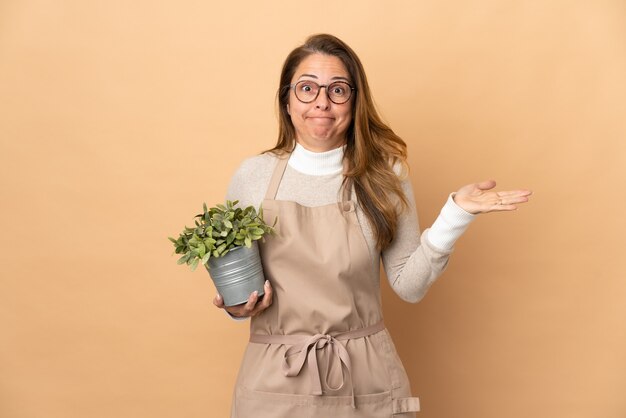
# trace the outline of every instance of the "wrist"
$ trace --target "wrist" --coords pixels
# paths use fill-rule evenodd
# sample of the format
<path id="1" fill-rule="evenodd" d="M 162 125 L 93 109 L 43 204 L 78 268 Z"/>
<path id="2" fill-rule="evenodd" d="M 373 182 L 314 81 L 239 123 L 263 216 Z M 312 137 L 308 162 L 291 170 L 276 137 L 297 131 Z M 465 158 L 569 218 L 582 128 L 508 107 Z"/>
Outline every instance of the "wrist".
<path id="1" fill-rule="evenodd" d="M 471 211 L 465 208 L 461 202 L 458 201 L 463 199 L 459 199 L 459 198 L 456 192 L 452 193 L 451 194 L 451 200 L 454 205 L 461 211 L 468 215 L 474 216 L 478 214 L 480 214 Z"/>

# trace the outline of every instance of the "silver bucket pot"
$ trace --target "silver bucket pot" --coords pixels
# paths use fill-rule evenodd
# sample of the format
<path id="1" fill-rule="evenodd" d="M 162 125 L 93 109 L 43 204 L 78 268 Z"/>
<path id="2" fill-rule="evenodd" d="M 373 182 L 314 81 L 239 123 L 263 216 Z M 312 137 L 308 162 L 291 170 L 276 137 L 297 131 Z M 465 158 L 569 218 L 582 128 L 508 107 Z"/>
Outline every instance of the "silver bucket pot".
<path id="1" fill-rule="evenodd" d="M 238 247 L 230 250 L 225 256 L 209 259 L 207 269 L 215 285 L 218 292 L 223 298 L 225 306 L 231 306 L 246 303 L 251 293 L 257 291 L 260 298 L 264 293 L 264 284 L 265 280 L 264 276 L 257 242 L 253 241 L 251 248 L 243 247 Z"/>

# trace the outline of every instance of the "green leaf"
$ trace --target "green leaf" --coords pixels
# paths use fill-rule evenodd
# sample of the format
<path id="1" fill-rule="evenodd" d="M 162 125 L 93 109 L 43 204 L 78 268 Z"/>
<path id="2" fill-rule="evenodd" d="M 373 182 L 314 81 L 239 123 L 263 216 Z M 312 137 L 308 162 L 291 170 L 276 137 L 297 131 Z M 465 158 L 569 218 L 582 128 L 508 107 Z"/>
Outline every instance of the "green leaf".
<path id="1" fill-rule="evenodd" d="M 202 264 L 206 265 L 211 256 L 211 252 L 207 252 L 202 258 L 201 260 Z"/>
<path id="2" fill-rule="evenodd" d="M 191 271 L 194 271 L 197 267 L 200 260 L 201 259 L 195 258 L 191 264 Z"/>
<path id="3" fill-rule="evenodd" d="M 184 263 L 190 258 L 191 254 L 189 253 L 188 253 L 184 255 L 177 260 L 177 264 L 179 264 L 179 265 Z"/>
<path id="4" fill-rule="evenodd" d="M 249 248 L 250 248 L 252 244 L 251 243 L 251 238 L 248 236 L 247 235 L 245 239 L 244 243 L 245 241 L 245 246 Z"/>
<path id="5" fill-rule="evenodd" d="M 232 230 L 233 226 L 230 220 L 226 219 L 225 221 L 224 219 L 224 225 Z"/>

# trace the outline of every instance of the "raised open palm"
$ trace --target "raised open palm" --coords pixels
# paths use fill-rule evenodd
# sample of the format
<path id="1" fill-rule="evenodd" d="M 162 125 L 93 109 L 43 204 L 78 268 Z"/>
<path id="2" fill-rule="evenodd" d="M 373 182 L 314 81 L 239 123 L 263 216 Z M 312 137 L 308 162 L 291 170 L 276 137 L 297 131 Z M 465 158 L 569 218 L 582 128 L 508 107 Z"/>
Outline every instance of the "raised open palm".
<path id="1" fill-rule="evenodd" d="M 492 190 L 496 185 L 495 180 L 489 180 L 478 183 L 474 183 L 463 186 L 458 190 L 454 196 L 454 200 L 456 204 L 466 211 L 473 214 L 486 213 L 494 211 L 508 211 L 517 209 L 517 204 L 528 202 L 530 196 L 532 191 L 525 189 L 521 189 L 506 191 L 496 191 Z"/>

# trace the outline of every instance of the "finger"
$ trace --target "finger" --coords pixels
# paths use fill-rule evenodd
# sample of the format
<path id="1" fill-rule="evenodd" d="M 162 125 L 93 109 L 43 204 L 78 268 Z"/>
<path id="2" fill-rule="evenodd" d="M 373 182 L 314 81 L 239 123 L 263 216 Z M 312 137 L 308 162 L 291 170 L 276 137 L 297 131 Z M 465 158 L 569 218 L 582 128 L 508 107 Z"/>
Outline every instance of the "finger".
<path id="1" fill-rule="evenodd" d="M 514 204 L 524 203 L 529 201 L 529 198 L 526 196 L 517 196 L 519 197 L 507 198 L 508 199 L 504 202 L 509 205 Z"/>
<path id="2" fill-rule="evenodd" d="M 219 308 L 223 308 L 224 307 L 224 303 L 223 299 L 219 293 L 218 293 L 213 300 L 214 305 Z"/>
<path id="3" fill-rule="evenodd" d="M 260 304 L 259 304 L 262 309 L 260 310 L 264 310 L 272 304 L 273 295 L 273 291 L 270 284 L 268 280 L 267 279 L 264 285 L 264 292 L 265 292 Z"/>
<path id="4" fill-rule="evenodd" d="M 253 292 L 245 303 L 225 307 L 226 310 L 234 316 L 239 317 L 245 317 L 249 316 L 258 300 L 258 292 Z"/>
<path id="5" fill-rule="evenodd" d="M 503 191 L 497 192 L 498 197 L 517 196 L 528 196 L 532 194 L 532 190 L 522 189 L 517 189 L 519 190 Z"/>
<path id="6" fill-rule="evenodd" d="M 258 315 L 266 309 L 272 304 L 273 296 L 273 292 L 271 286 L 266 279 L 264 286 L 264 292 L 265 292 L 260 301 L 255 307 L 249 315 L 253 317 Z"/>
<path id="7" fill-rule="evenodd" d="M 258 291 L 254 291 L 249 297 L 248 301 L 247 302 L 244 306 L 243 308 L 243 312 L 246 316 L 250 314 L 253 310 L 258 300 Z"/>
<path id="8" fill-rule="evenodd" d="M 526 196 L 511 196 L 507 197 L 499 198 L 499 203 L 496 203 L 501 206 L 512 205 L 519 203 L 524 203 L 528 201 L 530 199 Z"/>
<path id="9" fill-rule="evenodd" d="M 517 209 L 518 208 L 514 205 L 497 205 L 497 211 L 512 211 Z"/>

